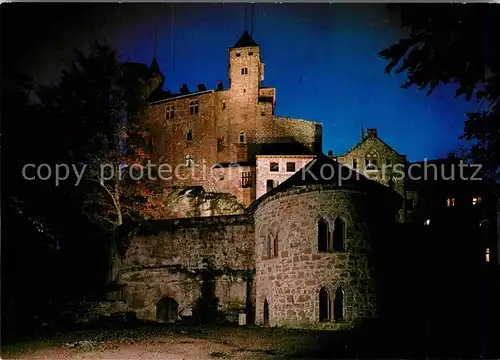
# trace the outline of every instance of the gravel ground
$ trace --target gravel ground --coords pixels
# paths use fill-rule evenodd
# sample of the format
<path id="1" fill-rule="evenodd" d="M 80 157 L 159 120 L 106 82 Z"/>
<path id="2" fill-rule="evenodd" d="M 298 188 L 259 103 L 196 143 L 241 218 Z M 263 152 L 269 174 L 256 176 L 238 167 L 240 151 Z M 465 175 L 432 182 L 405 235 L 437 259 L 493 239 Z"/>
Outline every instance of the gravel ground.
<path id="1" fill-rule="evenodd" d="M 335 345 L 331 338 L 336 335 L 331 332 L 325 333 L 276 329 L 245 328 L 231 327 L 184 329 L 157 326 L 132 329 L 110 330 L 78 331 L 5 347 L 2 352 L 2 359 L 130 359 L 200 360 L 231 359 L 237 360 L 292 359 L 318 358 L 316 350 L 326 343 L 331 350 Z M 320 356 L 324 358 L 332 358 L 333 352 L 328 356 Z M 337 349 L 345 345 L 337 345 Z"/>

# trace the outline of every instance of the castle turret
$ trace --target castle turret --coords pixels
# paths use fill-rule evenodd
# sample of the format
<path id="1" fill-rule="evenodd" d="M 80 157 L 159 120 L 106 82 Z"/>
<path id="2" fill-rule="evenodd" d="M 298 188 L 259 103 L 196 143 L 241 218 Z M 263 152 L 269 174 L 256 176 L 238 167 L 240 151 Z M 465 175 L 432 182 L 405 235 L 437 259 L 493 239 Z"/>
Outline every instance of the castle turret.
<path id="1" fill-rule="evenodd" d="M 231 90 L 240 93 L 244 93 L 248 96 L 258 96 L 258 89 L 264 77 L 264 65 L 261 60 L 261 55 L 260 46 L 255 42 L 246 30 L 236 43 L 235 46 L 229 49 L 229 78 Z"/>

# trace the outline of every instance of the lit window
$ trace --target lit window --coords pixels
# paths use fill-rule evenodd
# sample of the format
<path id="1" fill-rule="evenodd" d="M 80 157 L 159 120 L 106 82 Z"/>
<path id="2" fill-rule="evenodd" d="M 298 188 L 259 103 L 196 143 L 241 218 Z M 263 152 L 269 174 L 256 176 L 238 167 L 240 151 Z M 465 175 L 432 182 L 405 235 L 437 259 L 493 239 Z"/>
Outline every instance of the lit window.
<path id="1" fill-rule="evenodd" d="M 286 164 L 286 168 L 287 172 L 295 172 L 295 162 L 287 162 Z"/>
<path id="2" fill-rule="evenodd" d="M 174 118 L 174 105 L 172 104 L 170 104 L 166 106 L 165 111 L 165 118 L 166 120 L 170 120 Z"/>
<path id="3" fill-rule="evenodd" d="M 430 223 L 430 219 L 427 219 L 424 223 L 425 226 L 428 226 Z"/>
<path id="4" fill-rule="evenodd" d="M 198 100 L 194 100 L 189 102 L 189 107 L 190 115 L 195 115 L 199 113 L 199 102 Z"/>
<path id="5" fill-rule="evenodd" d="M 270 165 L 270 171 L 273 172 L 278 172 L 279 170 L 279 164 L 276 162 L 271 162 Z"/>
<path id="6" fill-rule="evenodd" d="M 243 75 L 247 75 L 248 73 L 248 68 L 244 67 L 246 68 L 242 68 L 241 70 L 241 74 Z"/>
<path id="7" fill-rule="evenodd" d="M 448 207 L 454 207 L 455 205 L 455 199 L 453 198 L 447 198 L 446 205 Z"/>
<path id="8" fill-rule="evenodd" d="M 245 143 L 245 132 L 241 131 L 239 135 L 239 142 L 241 143 Z"/>
<path id="9" fill-rule="evenodd" d="M 486 252 L 485 257 L 486 262 L 490 262 L 490 249 L 488 248 L 486 248 Z"/>
<path id="10" fill-rule="evenodd" d="M 477 205 L 481 203 L 481 197 L 479 196 L 474 197 L 472 199 L 472 203 L 473 205 Z"/>

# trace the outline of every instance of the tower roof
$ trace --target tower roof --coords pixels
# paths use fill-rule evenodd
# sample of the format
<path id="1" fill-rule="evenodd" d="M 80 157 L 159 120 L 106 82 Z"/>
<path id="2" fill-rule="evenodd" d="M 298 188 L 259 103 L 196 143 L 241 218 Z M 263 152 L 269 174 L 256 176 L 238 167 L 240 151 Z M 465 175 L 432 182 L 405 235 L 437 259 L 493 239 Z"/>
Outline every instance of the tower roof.
<path id="1" fill-rule="evenodd" d="M 153 73 L 161 74 L 161 71 L 155 57 L 153 60 L 149 68 L 149 70 Z"/>
<path id="2" fill-rule="evenodd" d="M 255 46 L 259 46 L 252 38 L 250 34 L 245 29 L 245 32 L 243 34 L 236 43 L 234 47 L 234 48 L 245 47 Z"/>

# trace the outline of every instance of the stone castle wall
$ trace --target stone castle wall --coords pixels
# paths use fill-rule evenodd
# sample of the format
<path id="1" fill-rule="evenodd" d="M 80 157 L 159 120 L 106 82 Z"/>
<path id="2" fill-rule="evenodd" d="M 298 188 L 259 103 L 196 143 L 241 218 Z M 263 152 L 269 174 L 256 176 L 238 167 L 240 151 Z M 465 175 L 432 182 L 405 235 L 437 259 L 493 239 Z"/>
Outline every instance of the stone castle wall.
<path id="1" fill-rule="evenodd" d="M 208 266 L 212 268 L 213 276 L 214 295 L 219 301 L 219 309 L 229 314 L 244 311 L 248 299 L 252 302 L 252 277 L 254 265 L 254 232 L 253 221 L 245 215 L 158 221 L 152 221 L 145 224 L 131 240 L 119 269 L 119 281 L 124 287 L 124 299 L 130 309 L 136 312 L 138 319 L 156 321 L 156 306 L 161 298 L 169 297 L 178 303 L 178 311 L 181 316 L 191 316 L 201 295 L 203 283 L 202 272 Z"/>
<path id="2" fill-rule="evenodd" d="M 359 319 L 373 316 L 376 308 L 374 291 L 369 262 L 369 246 L 367 238 L 367 223 L 365 219 L 370 216 L 365 193 L 341 190 L 313 188 L 290 190 L 284 193 L 272 196 L 264 201 L 255 212 L 256 276 L 256 324 L 264 324 L 264 303 L 267 299 L 269 311 L 269 326 L 334 328 L 348 325 Z M 317 223 L 321 216 L 331 222 L 337 217 L 341 217 L 346 222 L 346 250 L 338 252 L 318 252 Z M 344 302 L 345 322 L 340 323 L 319 321 L 319 292 L 322 287 L 327 288 L 331 302 L 336 290 L 339 286 L 345 291 Z M 267 258 L 265 250 L 267 237 L 278 235 L 278 256 Z"/>

